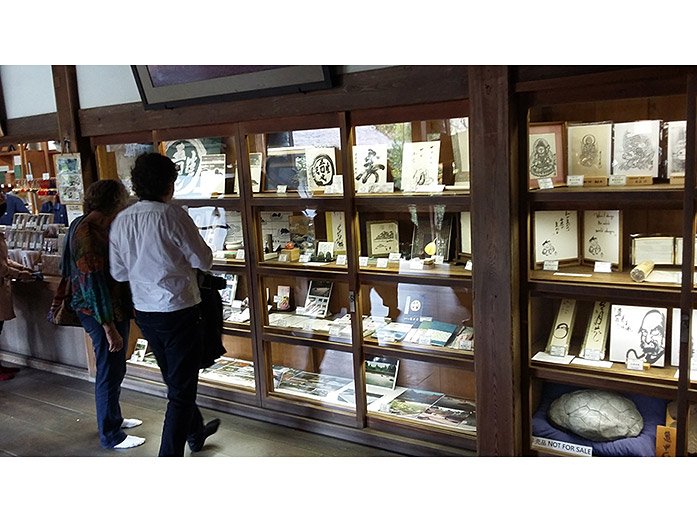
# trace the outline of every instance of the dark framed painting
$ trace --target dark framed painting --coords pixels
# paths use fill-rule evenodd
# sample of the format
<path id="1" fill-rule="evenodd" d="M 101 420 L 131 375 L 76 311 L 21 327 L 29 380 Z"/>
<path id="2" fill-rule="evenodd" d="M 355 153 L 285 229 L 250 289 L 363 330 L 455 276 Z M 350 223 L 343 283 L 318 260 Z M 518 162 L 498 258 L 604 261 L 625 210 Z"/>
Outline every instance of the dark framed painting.
<path id="1" fill-rule="evenodd" d="M 132 69 L 145 109 L 163 109 L 211 102 L 260 97 L 322 89 L 332 87 L 329 66 L 315 65 L 131 65 Z"/>

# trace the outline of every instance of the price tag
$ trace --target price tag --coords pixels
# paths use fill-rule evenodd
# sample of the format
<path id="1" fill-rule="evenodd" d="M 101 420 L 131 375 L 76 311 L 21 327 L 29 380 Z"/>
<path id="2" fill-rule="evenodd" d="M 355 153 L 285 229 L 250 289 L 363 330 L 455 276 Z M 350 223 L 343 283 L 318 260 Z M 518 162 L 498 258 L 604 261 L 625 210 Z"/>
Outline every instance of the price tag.
<path id="1" fill-rule="evenodd" d="M 236 252 L 236 259 L 239 260 L 244 260 L 245 258 L 245 253 L 244 249 L 238 249 Z"/>
<path id="2" fill-rule="evenodd" d="M 566 347 L 562 346 L 551 346 L 549 352 L 550 355 L 553 356 L 563 357 L 566 356 Z"/>
<path id="3" fill-rule="evenodd" d="M 472 271 L 472 260 L 468 260 L 465 265 L 465 270 Z"/>
<path id="4" fill-rule="evenodd" d="M 27 174 L 26 177 L 27 181 L 33 181 L 33 175 L 31 174 Z"/>
<path id="5" fill-rule="evenodd" d="M 594 272 L 603 273 L 611 273 L 611 262 L 607 262 L 597 261 L 595 264 L 594 268 Z"/>
<path id="6" fill-rule="evenodd" d="M 346 265 L 347 263 L 347 256 L 344 254 L 338 254 L 336 260 L 336 265 Z"/>
<path id="7" fill-rule="evenodd" d="M 569 175 L 567 178 L 567 185 L 570 187 L 582 187 L 584 184 L 584 175 Z"/>
<path id="8" fill-rule="evenodd" d="M 543 270 L 548 271 L 557 271 L 559 267 L 559 261 L 557 260 L 545 260 L 543 264 Z"/>
<path id="9" fill-rule="evenodd" d="M 409 268 L 413 270 L 423 270 L 424 264 L 423 265 L 423 260 L 419 258 L 413 258 L 415 259 L 411 259 L 409 264 Z"/>
<path id="10" fill-rule="evenodd" d="M 278 194 L 282 194 L 286 193 L 287 189 L 287 185 L 278 185 L 277 188 L 277 192 Z"/>
<path id="11" fill-rule="evenodd" d="M 289 255 L 287 254 L 282 253 L 280 254 L 279 255 L 279 262 L 288 262 L 289 260 Z"/>
<path id="12" fill-rule="evenodd" d="M 359 258 L 359 267 L 367 267 L 368 265 L 368 257 L 364 257 L 362 256 L 360 257 Z"/>
<path id="13" fill-rule="evenodd" d="M 380 268 L 387 268 L 388 266 L 388 259 L 386 258 L 379 258 L 377 261 L 377 267 Z"/>
<path id="14" fill-rule="evenodd" d="M 552 178 L 543 178 L 538 180 L 539 189 L 553 189 L 554 187 Z"/>
<path id="15" fill-rule="evenodd" d="M 443 264 L 444 262 L 444 256 L 442 255 L 435 255 L 434 258 L 434 263 L 437 264 Z"/>
<path id="16" fill-rule="evenodd" d="M 610 186 L 623 186 L 627 184 L 627 179 L 626 175 L 621 174 L 619 175 L 611 175 L 609 178 L 609 182 L 608 182 Z"/>
<path id="17" fill-rule="evenodd" d="M 644 363 L 642 359 L 628 358 L 626 361 L 626 366 L 627 370 L 642 371 L 644 370 Z"/>
<path id="18" fill-rule="evenodd" d="M 600 351 L 596 349 L 590 350 L 592 349 L 585 349 L 583 358 L 589 360 L 599 361 L 601 359 L 600 356 Z"/>
<path id="19" fill-rule="evenodd" d="M 401 253 L 391 253 L 393 252 L 389 253 L 388 258 L 389 261 L 399 261 L 401 257 Z"/>
<path id="20" fill-rule="evenodd" d="M 50 173 L 43 173 L 42 176 L 43 180 L 49 180 L 50 178 Z"/>
<path id="21" fill-rule="evenodd" d="M 299 261 L 301 263 L 306 263 L 311 261 L 311 255 L 309 254 L 302 254 L 301 256 L 300 254 Z"/>
<path id="22" fill-rule="evenodd" d="M 276 303 L 278 303 L 280 301 L 280 297 L 277 295 L 276 294 L 273 298 L 273 302 Z"/>

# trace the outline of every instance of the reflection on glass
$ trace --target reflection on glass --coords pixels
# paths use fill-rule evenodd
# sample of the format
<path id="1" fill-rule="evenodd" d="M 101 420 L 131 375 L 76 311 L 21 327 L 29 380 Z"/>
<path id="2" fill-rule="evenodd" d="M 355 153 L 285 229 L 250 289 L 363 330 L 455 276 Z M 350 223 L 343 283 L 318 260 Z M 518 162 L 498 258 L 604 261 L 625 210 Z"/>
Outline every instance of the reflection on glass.
<path id="1" fill-rule="evenodd" d="M 131 170 L 135 163 L 136 158 L 142 154 L 154 152 L 153 144 L 131 143 L 127 144 L 114 144 L 106 146 L 107 157 L 115 164 L 116 169 L 116 173 L 127 189 L 130 195 L 134 195 L 131 182 Z"/>
<path id="2" fill-rule="evenodd" d="M 472 434 L 476 433 L 476 407 L 474 397 L 474 377 L 471 372 L 445 366 L 383 356 L 371 356 L 365 362 L 366 391 L 368 412 L 386 416 L 399 421 L 451 429 Z"/>
<path id="3" fill-rule="evenodd" d="M 345 408 L 355 409 L 355 398 L 352 355 L 344 352 L 278 344 L 271 344 L 273 383 L 273 390 L 278 393 L 308 400 Z"/>

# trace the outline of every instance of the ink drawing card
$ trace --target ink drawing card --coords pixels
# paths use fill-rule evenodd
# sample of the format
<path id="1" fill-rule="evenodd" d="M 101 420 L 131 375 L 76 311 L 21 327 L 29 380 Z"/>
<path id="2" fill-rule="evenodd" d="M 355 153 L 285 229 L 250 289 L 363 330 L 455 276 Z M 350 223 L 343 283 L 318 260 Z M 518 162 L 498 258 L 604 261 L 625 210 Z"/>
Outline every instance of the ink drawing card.
<path id="1" fill-rule="evenodd" d="M 579 249 L 578 212 L 574 211 L 538 211 L 533 214 L 534 228 L 533 234 L 534 240 L 534 265 L 540 265 L 547 261 L 572 262 L 579 262 Z"/>
<path id="2" fill-rule="evenodd" d="M 659 146 L 660 120 L 646 120 L 640 121 L 614 124 L 613 170 L 613 174 L 619 174 L 658 177 L 659 164 Z"/>
<path id="3" fill-rule="evenodd" d="M 353 160 L 355 185 L 357 193 L 362 193 L 371 192 L 370 188 L 387 183 L 387 168 L 388 164 L 387 155 L 387 145 L 383 144 L 377 144 L 375 145 L 355 145 L 353 148 Z"/>
<path id="4" fill-rule="evenodd" d="M 549 179 L 555 187 L 565 185 L 564 138 L 564 123 L 546 123 L 544 124 L 529 124 L 529 131 L 528 157 L 529 177 L 529 189 L 539 189 L 540 180 Z"/>
<path id="5" fill-rule="evenodd" d="M 587 262 L 609 262 L 622 271 L 621 256 L 621 212 L 617 210 L 588 210 L 583 212 L 583 260 Z"/>
<path id="6" fill-rule="evenodd" d="M 667 147 L 667 175 L 669 178 L 674 177 L 681 177 L 685 176 L 686 144 L 686 121 L 673 121 L 667 123 L 668 144 Z"/>
<path id="7" fill-rule="evenodd" d="M 305 150 L 307 173 L 307 185 L 310 192 L 328 192 L 327 189 L 332 187 L 337 178 L 336 171 L 336 165 L 335 150 L 333 147 L 321 148 L 310 147 Z"/>
<path id="8" fill-rule="evenodd" d="M 609 177 L 611 172 L 612 136 L 612 123 L 600 123 L 596 124 L 590 124 L 568 125 L 567 130 L 568 156 L 568 175 L 580 175 L 592 177 Z"/>
<path id="9" fill-rule="evenodd" d="M 440 183 L 438 169 L 438 165 L 440 150 L 440 141 L 431 141 L 429 142 L 404 142 L 403 149 L 401 179 L 401 190 L 404 192 L 415 192 L 419 186 L 432 186 Z"/>
<path id="10" fill-rule="evenodd" d="M 657 367 L 663 367 L 665 355 L 665 336 L 667 309 L 637 306 L 617 305 L 613 304 L 611 310 L 610 347 L 610 361 L 625 363 L 628 358 L 638 359 Z"/>

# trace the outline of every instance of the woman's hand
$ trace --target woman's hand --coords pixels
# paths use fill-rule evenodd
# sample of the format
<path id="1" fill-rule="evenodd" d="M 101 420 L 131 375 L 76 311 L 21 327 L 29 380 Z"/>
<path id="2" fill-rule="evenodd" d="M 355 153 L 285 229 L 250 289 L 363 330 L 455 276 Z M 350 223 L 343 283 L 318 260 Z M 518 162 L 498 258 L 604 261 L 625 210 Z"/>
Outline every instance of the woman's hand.
<path id="1" fill-rule="evenodd" d="M 123 347 L 124 341 L 122 337 L 118 331 L 113 323 L 108 323 L 103 325 L 109 345 L 109 352 L 115 352 L 120 351 Z"/>

